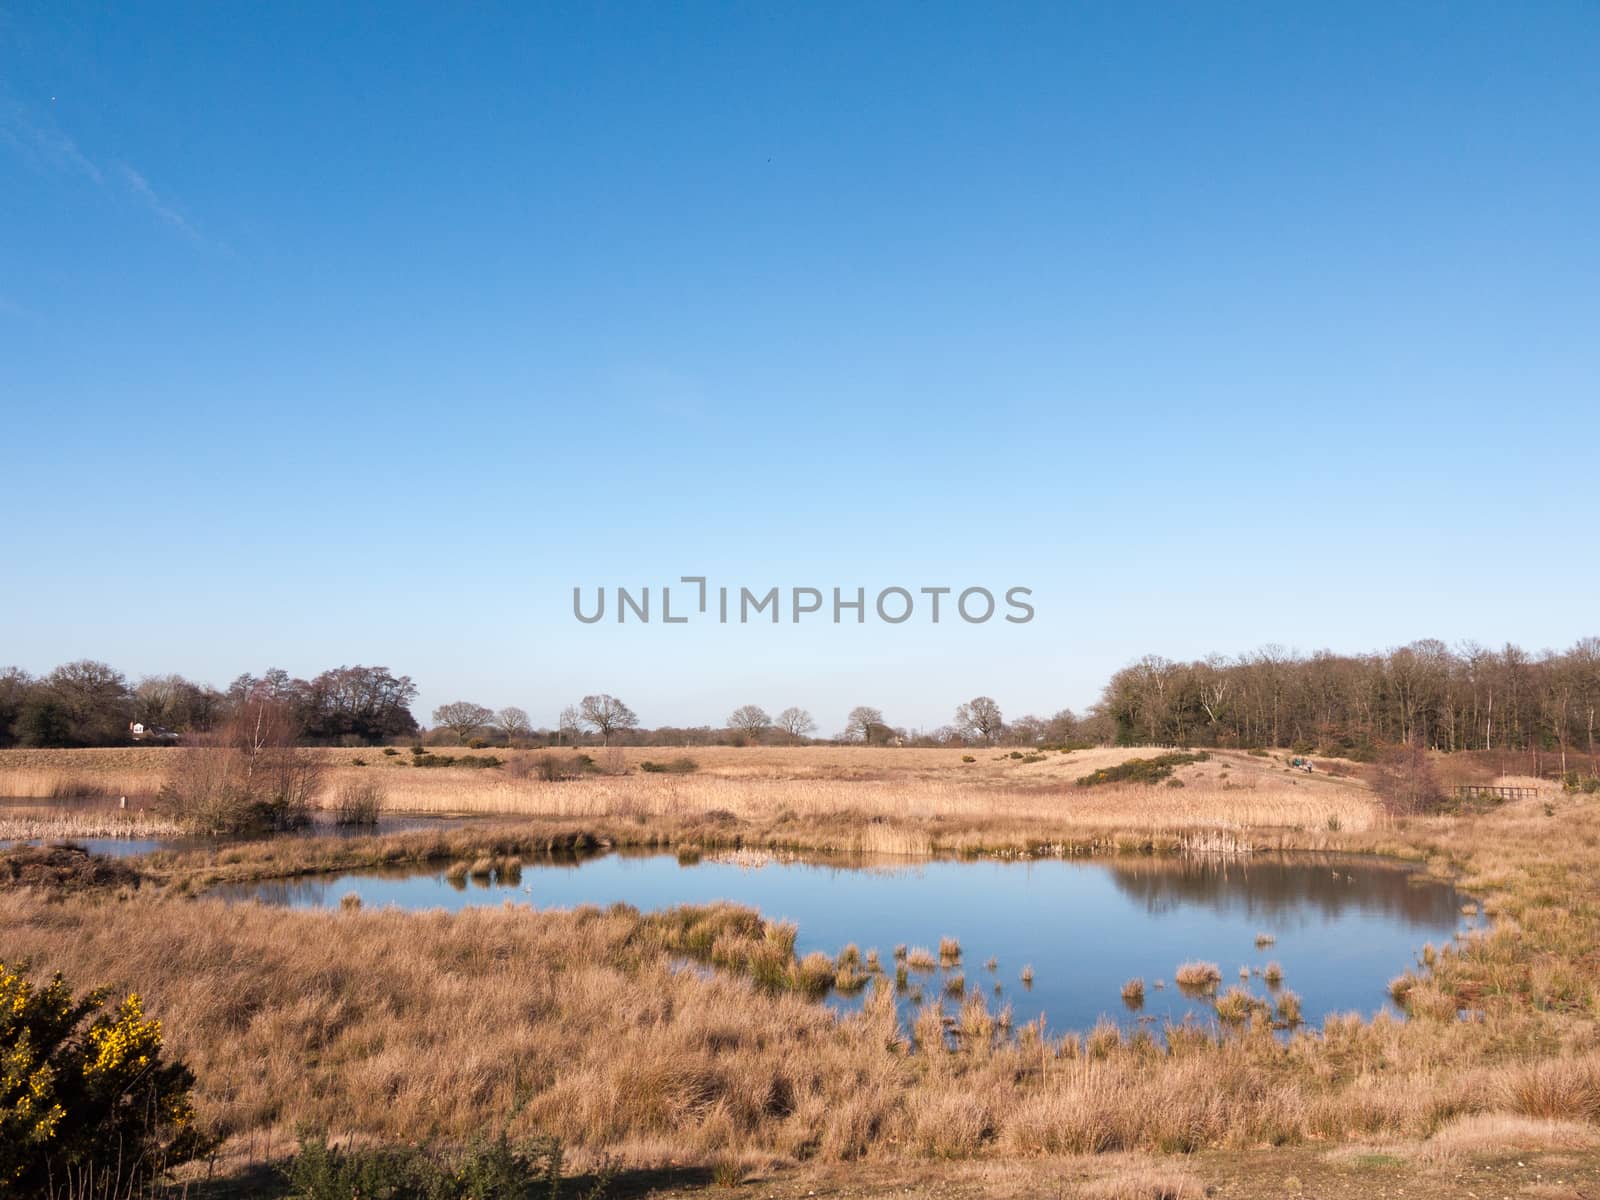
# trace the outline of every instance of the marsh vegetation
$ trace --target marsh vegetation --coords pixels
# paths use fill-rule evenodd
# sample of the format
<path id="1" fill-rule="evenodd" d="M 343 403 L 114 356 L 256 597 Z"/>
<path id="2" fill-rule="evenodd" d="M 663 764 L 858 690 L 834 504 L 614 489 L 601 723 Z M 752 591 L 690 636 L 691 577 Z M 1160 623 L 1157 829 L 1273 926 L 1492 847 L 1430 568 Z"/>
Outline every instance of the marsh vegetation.
<path id="1" fill-rule="evenodd" d="M 397 1142 L 422 1129 L 462 1146 L 512 1113 L 509 1136 L 559 1136 L 579 1171 L 611 1154 L 638 1165 L 668 1161 L 825 1164 L 937 1156 L 1150 1153 L 1217 1147 L 1329 1145 L 1378 1137 L 1421 1144 L 1466 1120 L 1600 1122 L 1600 1048 L 1594 1035 L 1599 915 L 1582 882 L 1593 869 L 1600 819 L 1580 792 L 1458 816 L 1393 819 L 1353 780 L 1289 777 L 1273 759 L 1231 754 L 1176 768 L 1184 790 L 1115 783 L 1074 792 L 1072 779 L 1130 756 L 1113 750 L 963 764 L 958 753 L 908 751 L 901 768 L 874 757 L 898 752 L 825 750 L 810 763 L 785 757 L 807 751 L 701 753 L 695 775 L 593 775 L 553 784 L 491 770 L 440 770 L 324 763 L 323 795 L 351 774 L 369 772 L 402 810 L 409 793 L 434 811 L 519 811 L 517 818 L 418 835 L 280 840 L 158 853 L 139 862 L 140 886 L 51 895 L 33 885 L 0 893 L 0 956 L 140 993 L 195 1076 L 196 1113 L 229 1146 L 293 1148 L 298 1126 Z M 1433 934 L 1394 991 L 1402 1012 L 1303 1019 L 1314 992 L 1295 954 L 1294 923 L 1245 911 L 1226 949 L 1178 948 L 1115 976 L 1098 994 L 1108 1012 L 1129 978 L 1164 978 L 1185 961 L 1239 961 L 1266 926 L 1298 992 L 1236 999 L 1207 982 L 1216 1022 L 1052 1028 L 1006 1010 L 1053 977 L 1036 955 L 1006 950 L 953 923 L 842 938 L 828 954 L 809 950 L 770 913 L 694 903 L 669 919 L 630 905 L 551 911 L 489 906 L 407 913 L 364 902 L 295 912 L 204 897 L 213 886 L 413 864 L 442 876 L 461 862 L 463 897 L 540 885 L 539 856 L 611 845 L 698 850 L 701 866 L 670 868 L 691 876 L 737 846 L 787 854 L 800 847 L 979 857 L 958 868 L 1116 853 L 1129 899 L 1144 904 L 1172 873 L 1152 851 L 1231 847 L 1233 870 L 1257 870 L 1267 848 L 1396 854 L 1469 886 L 1491 922 L 1465 939 Z M 139 765 L 69 761 L 26 766 L 0 758 L 0 770 L 150 777 Z M 837 983 L 844 942 L 856 941 L 863 984 L 847 1007 L 816 1004 Z M 948 936 L 975 962 L 997 957 L 1000 998 L 938 952 Z M 903 980 L 867 968 L 874 947 L 900 965 Z M 903 1015 L 918 977 L 930 980 L 910 1021 Z M 1324 867 L 1326 887 L 1350 889 L 1345 869 Z M 943 990 L 952 971 L 963 974 L 960 998 Z"/>

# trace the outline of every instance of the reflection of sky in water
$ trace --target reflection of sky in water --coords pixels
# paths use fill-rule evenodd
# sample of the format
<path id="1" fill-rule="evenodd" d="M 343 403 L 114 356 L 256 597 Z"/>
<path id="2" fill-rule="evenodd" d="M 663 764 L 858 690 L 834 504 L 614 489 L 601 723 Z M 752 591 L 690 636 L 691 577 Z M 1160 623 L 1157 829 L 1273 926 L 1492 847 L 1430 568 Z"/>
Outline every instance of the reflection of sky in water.
<path id="1" fill-rule="evenodd" d="M 1134 1019 L 1118 996 L 1124 980 L 1143 976 L 1148 987 L 1141 1015 L 1178 1020 L 1191 1011 L 1209 1017 L 1209 1006 L 1184 997 L 1171 982 L 1177 964 L 1194 958 L 1219 964 L 1226 988 L 1238 982 L 1238 968 L 1278 961 L 1312 1023 L 1331 1011 L 1370 1014 L 1386 1004 L 1386 981 L 1412 964 L 1424 941 L 1448 941 L 1462 923 L 1456 890 L 1392 866 L 1315 857 L 1259 857 L 1248 862 L 1132 859 L 929 862 L 869 870 L 816 860 L 745 868 L 709 860 L 684 866 L 670 855 L 607 855 L 580 863 L 528 865 L 516 883 L 452 885 L 437 871 L 274 881 L 219 890 L 219 894 L 299 907 L 330 906 L 352 891 L 369 907 L 456 909 L 511 900 L 546 909 L 624 902 L 645 910 L 730 899 L 799 925 L 798 951 L 835 953 L 847 942 L 878 950 L 887 971 L 897 942 L 935 949 L 941 935 L 960 938 L 967 986 L 980 986 L 994 1005 L 1011 1002 L 1018 1025 L 1043 1013 L 1052 1029 L 1085 1029 L 1103 1014 L 1127 1023 Z M 938 994 L 938 976 L 913 974 L 929 999 Z M 1024 963 L 1034 967 L 1034 986 L 1025 989 L 1017 977 Z M 1276 935 L 1275 944 L 1259 950 L 1253 944 L 1258 931 Z M 983 965 L 992 954 L 1000 963 L 992 975 Z M 1250 990 L 1269 994 L 1258 976 Z"/>

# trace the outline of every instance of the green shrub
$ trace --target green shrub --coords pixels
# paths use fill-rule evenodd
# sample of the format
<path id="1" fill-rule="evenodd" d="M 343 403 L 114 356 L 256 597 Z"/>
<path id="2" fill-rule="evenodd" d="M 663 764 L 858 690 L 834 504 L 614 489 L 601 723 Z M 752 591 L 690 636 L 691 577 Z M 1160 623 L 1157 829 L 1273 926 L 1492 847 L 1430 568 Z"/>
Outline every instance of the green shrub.
<path id="1" fill-rule="evenodd" d="M 42 988 L 26 980 L 26 964 L 10 969 L 0 962 L 0 1196 L 51 1195 L 92 1178 L 96 1185 L 109 1174 L 118 1193 L 139 1191 L 156 1177 L 206 1152 L 213 1142 L 198 1127 L 191 1096 L 194 1076 L 182 1062 L 164 1060 L 160 1021 L 145 1018 L 139 997 L 132 993 L 113 1009 L 106 1009 L 107 992 L 100 988 L 76 1000 L 58 973 Z"/>
<path id="2" fill-rule="evenodd" d="M 343 1150 L 329 1145 L 324 1135 L 305 1138 L 286 1173 L 295 1200 L 350 1200 L 351 1196 L 374 1200 L 529 1200 L 539 1193 L 554 1200 L 561 1195 L 563 1152 L 560 1140 L 547 1136 L 513 1144 L 503 1132 L 497 1139 L 473 1142 L 462 1151 L 450 1152 L 412 1145 Z M 616 1171 L 613 1165 L 603 1163 L 594 1185 L 585 1195 L 593 1200 L 603 1195 Z"/>
<path id="3" fill-rule="evenodd" d="M 436 767 L 456 767 L 485 769 L 500 768 L 504 761 L 493 755 L 478 756 L 472 755 L 453 756 L 453 755 L 425 752 L 414 756 L 412 766 L 429 768 Z"/>
<path id="4" fill-rule="evenodd" d="M 394 757 L 398 755 L 399 751 L 393 747 L 386 747 L 382 749 L 382 754 L 387 757 Z"/>
<path id="5" fill-rule="evenodd" d="M 685 756 L 681 756 L 661 763 L 647 760 L 640 763 L 640 770 L 647 773 L 660 773 L 683 774 L 692 773 L 698 770 L 698 763 L 692 758 Z"/>
<path id="6" fill-rule="evenodd" d="M 1102 769 L 1076 780 L 1077 785 L 1085 787 L 1111 783 L 1132 783 L 1155 784 L 1167 779 L 1176 767 L 1209 760 L 1209 754 L 1204 751 L 1192 753 L 1170 753 L 1147 759 L 1141 758 L 1130 759 L 1116 766 Z"/>

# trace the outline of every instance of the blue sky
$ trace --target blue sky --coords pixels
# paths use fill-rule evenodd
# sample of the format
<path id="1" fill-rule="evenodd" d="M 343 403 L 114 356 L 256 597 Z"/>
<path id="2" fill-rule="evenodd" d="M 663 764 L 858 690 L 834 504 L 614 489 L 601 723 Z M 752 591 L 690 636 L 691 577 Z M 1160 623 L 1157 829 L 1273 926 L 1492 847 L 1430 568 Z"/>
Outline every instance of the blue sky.
<path id="1" fill-rule="evenodd" d="M 736 703 L 804 704 L 830 732 L 861 702 L 910 727 L 941 724 L 961 699 L 988 692 L 1012 715 L 1092 702 L 1106 674 L 1147 651 L 1180 658 L 1265 644 L 1360 651 L 1431 636 L 1558 647 L 1596 630 L 1594 435 L 1600 375 L 1600 9 L 1591 4 L 859 6 L 300 5 L 91 7 L 57 2 L 0 6 L 0 397 L 5 429 L 0 658 L 35 670 L 90 655 L 136 674 L 173 669 L 220 683 L 241 671 L 380 662 L 417 678 L 423 711 L 454 697 L 526 706 L 539 722 L 590 690 L 623 695 L 649 724 L 719 722 Z M 689 573 L 738 586 L 1031 586 L 1039 615 L 1027 626 L 582 627 L 569 616 L 572 586 L 659 585 Z"/>

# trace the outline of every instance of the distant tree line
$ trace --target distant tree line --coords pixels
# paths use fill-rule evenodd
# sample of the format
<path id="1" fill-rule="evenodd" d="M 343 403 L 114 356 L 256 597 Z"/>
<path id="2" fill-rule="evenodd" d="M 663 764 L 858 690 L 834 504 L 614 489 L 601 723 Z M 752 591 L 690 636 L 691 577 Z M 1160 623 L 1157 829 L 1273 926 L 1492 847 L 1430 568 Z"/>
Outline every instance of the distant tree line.
<path id="1" fill-rule="evenodd" d="M 409 677 L 397 676 L 384 667 L 342 666 L 304 681 L 275 668 L 259 676 L 241 675 L 224 691 L 171 674 L 145 677 L 134 683 L 105 662 L 82 660 L 60 666 L 37 679 L 16 667 L 0 670 L 0 746 L 49 747 L 116 746 L 135 740 L 134 726 L 143 727 L 139 737 L 156 740 L 209 733 L 224 726 L 243 706 L 252 701 L 269 701 L 286 711 L 299 739 L 308 743 L 371 742 L 418 734 L 419 727 L 409 708 L 418 690 Z"/>
<path id="2" fill-rule="evenodd" d="M 1478 750 L 1577 752 L 1594 757 L 1600 726 L 1600 638 L 1585 638 L 1566 651 L 1533 655 L 1511 644 L 1497 651 L 1466 643 L 1453 650 L 1436 640 L 1424 640 L 1382 653 L 1342 655 L 1324 651 L 1305 657 L 1271 646 L 1246 655 L 1178 663 L 1150 655 L 1115 674 L 1105 688 L 1097 713 L 1117 743 L 1174 743 L 1179 745 L 1295 748 L 1366 757 L 1384 745 L 1413 745 L 1441 751 Z"/>
<path id="3" fill-rule="evenodd" d="M 880 746 L 1061 746 L 1114 743 L 1285 749 L 1373 759 L 1386 747 L 1559 753 L 1563 771 L 1572 752 L 1600 762 L 1600 638 L 1586 638 L 1564 652 L 1529 653 L 1509 644 L 1499 651 L 1427 640 L 1382 653 L 1297 655 L 1271 645 L 1247 655 L 1178 662 L 1150 655 L 1115 673 L 1086 715 L 1065 708 L 1047 717 L 1026 715 L 1007 721 L 996 699 L 982 694 L 958 705 L 949 723 L 927 732 L 892 725 L 877 706 L 854 706 L 838 734 L 818 739 L 818 722 L 803 708 L 791 705 L 774 715 L 757 703 L 738 705 L 722 725 L 645 727 L 629 704 L 609 693 L 590 693 L 562 710 L 554 727 L 536 727 L 526 710 L 459 700 L 435 708 L 431 731 L 422 730 L 410 709 L 418 688 L 384 667 L 338 667 L 304 681 L 277 669 L 236 678 L 224 692 L 176 675 L 149 676 L 132 683 L 112 667 L 88 659 L 64 665 L 37 679 L 16 668 L 0 671 L 0 746 L 84 746 L 125 744 L 135 723 L 149 736 L 205 734 L 221 728 L 248 703 L 271 703 L 288 713 L 299 741 L 314 744 L 368 744 L 402 739 L 507 745 L 689 746 L 723 744 L 803 744 L 817 740 Z"/>

